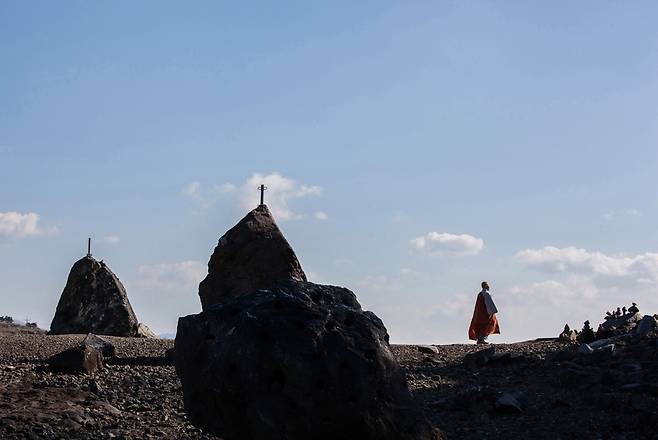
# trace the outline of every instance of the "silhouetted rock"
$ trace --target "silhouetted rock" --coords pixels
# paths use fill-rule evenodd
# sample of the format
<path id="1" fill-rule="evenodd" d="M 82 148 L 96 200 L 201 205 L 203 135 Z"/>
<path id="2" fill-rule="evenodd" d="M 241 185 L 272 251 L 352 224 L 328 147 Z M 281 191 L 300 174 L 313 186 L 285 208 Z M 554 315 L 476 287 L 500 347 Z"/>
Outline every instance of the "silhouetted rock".
<path id="1" fill-rule="evenodd" d="M 235 226 L 225 233 L 220 239 L 210 259 L 208 266 L 208 276 L 199 284 L 199 295 L 204 311 L 211 305 L 227 299 L 250 293 L 261 288 L 267 288 L 287 280 L 306 281 L 306 277 L 294 252 L 276 224 L 266 205 L 261 205 L 249 213 Z"/>
<path id="2" fill-rule="evenodd" d="M 578 340 L 582 343 L 587 343 L 592 342 L 596 340 L 596 335 L 592 328 L 590 327 L 590 323 L 589 321 L 585 321 L 582 331 L 578 334 Z"/>
<path id="3" fill-rule="evenodd" d="M 635 315 L 633 314 L 639 313 L 639 308 L 638 308 L 636 303 L 634 301 L 631 306 L 628 309 L 628 311 L 629 313 Z"/>
<path id="4" fill-rule="evenodd" d="M 50 334 L 63 334 L 90 333 L 117 336 L 136 336 L 138 323 L 137 319 L 130 304 L 124 287 L 117 277 L 101 260 L 101 263 L 88 255 L 75 263 L 72 268 L 65 287 L 58 304 L 50 329 Z"/>
<path id="5" fill-rule="evenodd" d="M 565 324 L 565 326 L 562 332 L 558 337 L 558 339 L 562 341 L 569 342 L 576 341 L 578 335 L 576 331 L 575 330 L 571 330 L 568 324 Z"/>
<path id="6" fill-rule="evenodd" d="M 426 354 L 437 354 L 439 350 L 435 347 L 431 345 L 417 345 L 416 347 L 419 352 Z"/>
<path id="7" fill-rule="evenodd" d="M 634 334 L 637 336 L 646 336 L 650 332 L 656 328 L 658 324 L 654 316 L 645 315 L 638 323 L 634 329 Z"/>
<path id="8" fill-rule="evenodd" d="M 638 312 L 633 314 L 629 313 L 623 316 L 612 319 L 605 320 L 600 326 L 603 330 L 620 331 L 625 333 L 632 330 L 638 322 L 642 319 L 642 315 Z"/>
<path id="9" fill-rule="evenodd" d="M 49 358 L 48 363 L 50 369 L 55 372 L 72 373 L 86 373 L 90 375 L 103 368 L 103 356 L 100 351 L 95 348 L 91 345 L 82 344 L 82 345 L 71 348 L 56 354 Z"/>
<path id="10" fill-rule="evenodd" d="M 390 352 L 387 332 L 381 320 L 373 313 L 362 310 L 354 294 L 348 289 L 290 280 L 277 286 L 224 300 L 201 313 L 179 319 L 175 347 L 176 370 L 181 380 L 186 413 L 192 423 L 227 440 L 330 440 L 342 439 L 377 440 L 425 440 L 442 438 L 440 431 L 434 429 L 415 406 L 402 371 Z"/>

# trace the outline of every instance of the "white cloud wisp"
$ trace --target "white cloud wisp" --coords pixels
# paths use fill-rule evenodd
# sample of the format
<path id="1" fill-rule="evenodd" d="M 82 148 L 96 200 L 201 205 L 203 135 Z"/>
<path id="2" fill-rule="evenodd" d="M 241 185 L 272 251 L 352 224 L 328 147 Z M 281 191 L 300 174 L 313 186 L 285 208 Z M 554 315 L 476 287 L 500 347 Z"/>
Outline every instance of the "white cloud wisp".
<path id="1" fill-rule="evenodd" d="M 424 252 L 430 255 L 457 255 L 461 256 L 476 255 L 480 253 L 484 246 L 484 241 L 480 238 L 475 237 L 467 234 L 461 234 L 457 235 L 448 233 L 429 232 L 425 235 L 411 240 L 412 249 L 419 251 Z"/>
<path id="2" fill-rule="evenodd" d="M 31 212 L 32 213 L 23 214 L 16 212 L 9 212 L 1 213 L 0 211 L 0 237 L 12 237 L 21 238 L 33 236 L 47 235 L 52 234 L 57 232 L 57 228 L 53 227 L 43 227 L 39 224 L 40 220 L 40 216 L 38 214 Z"/>

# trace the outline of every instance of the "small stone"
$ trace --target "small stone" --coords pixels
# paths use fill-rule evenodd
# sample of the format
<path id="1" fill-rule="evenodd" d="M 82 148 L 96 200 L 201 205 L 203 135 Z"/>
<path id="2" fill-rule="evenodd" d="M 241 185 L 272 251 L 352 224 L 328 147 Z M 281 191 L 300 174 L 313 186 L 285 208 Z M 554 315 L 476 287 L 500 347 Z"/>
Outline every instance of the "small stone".
<path id="1" fill-rule="evenodd" d="M 419 352 L 427 354 L 438 354 L 439 351 L 437 347 L 430 345 L 417 345 L 416 347 Z"/>
<path id="2" fill-rule="evenodd" d="M 504 393 L 497 398 L 494 406 L 497 412 L 502 413 L 519 413 L 523 412 L 523 406 L 520 401 L 523 400 L 521 395 L 519 394 Z"/>
<path id="3" fill-rule="evenodd" d="M 84 372 L 91 375 L 99 370 L 103 369 L 103 357 L 100 351 L 89 345 L 80 345 L 56 354 L 49 358 L 48 363 L 52 372 L 75 373 Z"/>
<path id="4" fill-rule="evenodd" d="M 579 347 L 578 352 L 582 354 L 590 354 L 594 352 L 594 351 L 589 344 L 585 343 Z"/>
<path id="5" fill-rule="evenodd" d="M 114 356 L 116 351 L 114 345 L 106 340 L 91 333 L 89 333 L 82 342 L 82 345 L 87 345 L 91 346 L 101 352 L 104 358 L 109 358 Z"/>

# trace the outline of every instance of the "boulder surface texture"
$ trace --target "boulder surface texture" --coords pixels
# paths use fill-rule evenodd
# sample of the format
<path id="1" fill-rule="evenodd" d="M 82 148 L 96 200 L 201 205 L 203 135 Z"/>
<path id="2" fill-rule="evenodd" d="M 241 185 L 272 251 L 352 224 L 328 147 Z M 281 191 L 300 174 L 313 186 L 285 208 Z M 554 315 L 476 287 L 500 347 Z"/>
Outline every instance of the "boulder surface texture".
<path id="1" fill-rule="evenodd" d="M 203 310 L 223 300 L 251 293 L 260 288 L 267 288 L 287 280 L 306 281 L 306 276 L 293 250 L 281 232 L 266 205 L 261 205 L 246 215 L 243 219 L 220 238 L 208 264 L 208 276 L 199 284 L 199 294 Z"/>
<path id="2" fill-rule="evenodd" d="M 138 321 L 128 299 L 124 286 L 112 271 L 102 262 L 96 260 L 90 256 L 86 256 L 75 263 L 70 272 L 67 283 L 61 296 L 50 329 L 50 334 L 83 334 L 90 333 L 117 336 L 137 336 Z"/>
<path id="3" fill-rule="evenodd" d="M 179 318 L 176 340 L 175 367 L 182 383 L 185 409 L 192 423 L 227 440 L 279 440 L 333 439 L 386 440 L 437 439 L 441 437 L 414 405 L 405 377 L 390 351 L 387 332 L 382 322 L 375 314 L 362 310 L 354 294 L 347 289 L 291 280 L 276 287 L 233 298 L 211 307 L 200 314 Z"/>

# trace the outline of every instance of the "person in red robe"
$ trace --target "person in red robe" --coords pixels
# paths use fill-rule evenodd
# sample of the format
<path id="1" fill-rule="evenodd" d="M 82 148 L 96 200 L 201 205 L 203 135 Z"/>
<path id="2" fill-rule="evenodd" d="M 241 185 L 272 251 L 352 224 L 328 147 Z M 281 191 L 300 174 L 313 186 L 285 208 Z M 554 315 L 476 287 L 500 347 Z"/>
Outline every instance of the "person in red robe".
<path id="1" fill-rule="evenodd" d="M 493 301 L 489 292 L 489 286 L 486 281 L 481 283 L 482 291 L 478 294 L 472 319 L 469 329 L 469 339 L 477 341 L 477 344 L 487 344 L 486 339 L 490 334 L 500 334 L 500 330 L 496 314 L 498 311 Z"/>

